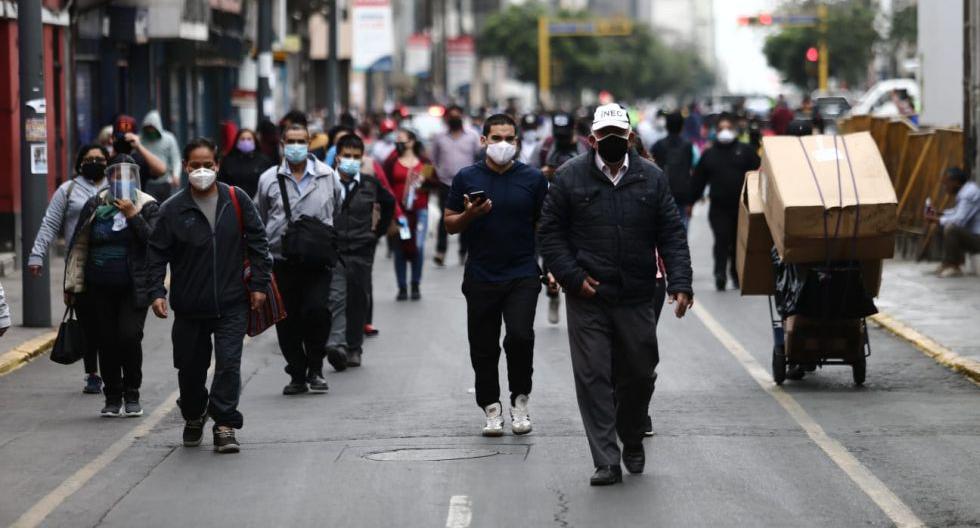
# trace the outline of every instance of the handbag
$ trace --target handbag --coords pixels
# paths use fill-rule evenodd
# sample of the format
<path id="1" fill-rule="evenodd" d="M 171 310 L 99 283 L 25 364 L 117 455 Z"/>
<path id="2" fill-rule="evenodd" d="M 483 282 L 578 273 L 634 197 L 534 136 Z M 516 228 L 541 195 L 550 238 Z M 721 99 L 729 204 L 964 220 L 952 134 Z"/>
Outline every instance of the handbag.
<path id="1" fill-rule="evenodd" d="M 250 309 L 246 334 L 251 337 L 258 335 L 287 317 L 284 303 L 276 281 L 274 273 L 270 272 L 270 281 L 265 291 L 266 299 L 258 309 Z M 230 186 L 229 190 L 232 204 L 235 210 L 239 228 L 239 232 L 242 238 L 246 253 L 243 257 L 244 268 L 243 279 L 247 289 L 252 277 L 250 260 L 247 256 L 247 245 L 245 238 L 242 209 L 238 200 L 236 187 Z"/>
<path id="2" fill-rule="evenodd" d="M 286 230 L 282 237 L 282 255 L 290 263 L 305 268 L 315 270 L 321 270 L 334 267 L 339 259 L 336 230 L 332 227 L 311 216 L 303 215 L 297 220 L 293 220 L 288 194 L 285 184 L 283 175 L 278 174 L 278 181 L 284 210 L 288 225 Z"/>
<path id="3" fill-rule="evenodd" d="M 65 314 L 59 328 L 56 339 L 50 354 L 50 359 L 58 364 L 68 365 L 76 362 L 83 357 L 87 346 L 87 340 L 81 324 L 76 317 L 74 306 L 70 305 L 66 309 Z"/>

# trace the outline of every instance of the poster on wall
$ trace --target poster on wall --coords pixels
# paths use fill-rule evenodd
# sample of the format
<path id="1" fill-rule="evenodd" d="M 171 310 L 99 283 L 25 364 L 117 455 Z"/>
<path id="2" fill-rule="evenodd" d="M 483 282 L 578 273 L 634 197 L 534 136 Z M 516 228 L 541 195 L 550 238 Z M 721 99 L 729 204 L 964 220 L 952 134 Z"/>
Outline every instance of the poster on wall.
<path id="1" fill-rule="evenodd" d="M 447 83 L 450 94 L 456 94 L 462 87 L 470 85 L 476 73 L 476 50 L 475 41 L 472 36 L 464 35 L 454 38 L 448 39 L 446 43 L 446 67 Z"/>
<path id="2" fill-rule="evenodd" d="M 30 147 L 31 174 L 48 174 L 47 153 L 47 145 L 43 144 L 32 144 Z"/>
<path id="3" fill-rule="evenodd" d="M 392 9 L 389 0 L 354 0 L 351 22 L 353 46 L 352 51 L 352 69 L 362 72 L 367 71 L 390 71 L 392 63 L 392 56 L 394 52 Z"/>
<path id="4" fill-rule="evenodd" d="M 417 33 L 409 36 L 405 50 L 404 73 L 411 76 L 416 76 L 424 78 L 429 76 L 431 68 L 432 44 L 430 35 L 423 33 Z"/>

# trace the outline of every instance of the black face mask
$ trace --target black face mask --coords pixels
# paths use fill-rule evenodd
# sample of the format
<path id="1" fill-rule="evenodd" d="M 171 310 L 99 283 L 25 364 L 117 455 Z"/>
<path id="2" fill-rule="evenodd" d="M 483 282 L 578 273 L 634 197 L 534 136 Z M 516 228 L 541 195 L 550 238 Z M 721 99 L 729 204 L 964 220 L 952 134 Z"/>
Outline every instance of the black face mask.
<path id="1" fill-rule="evenodd" d="M 628 150 L 629 144 L 628 139 L 617 136 L 607 136 L 597 142 L 597 152 L 606 163 L 617 163 L 623 160 Z"/>
<path id="2" fill-rule="evenodd" d="M 461 130 L 463 127 L 463 122 L 461 118 L 456 117 L 448 119 L 448 125 L 450 130 L 457 131 Z"/>
<path id="3" fill-rule="evenodd" d="M 404 154 L 407 150 L 407 143 L 403 142 L 396 142 L 395 146 L 397 151 L 399 155 Z"/>
<path id="4" fill-rule="evenodd" d="M 88 162 L 80 165 L 79 170 L 79 174 L 90 181 L 98 181 L 104 178 L 105 170 L 107 166 L 106 163 L 92 162 Z"/>

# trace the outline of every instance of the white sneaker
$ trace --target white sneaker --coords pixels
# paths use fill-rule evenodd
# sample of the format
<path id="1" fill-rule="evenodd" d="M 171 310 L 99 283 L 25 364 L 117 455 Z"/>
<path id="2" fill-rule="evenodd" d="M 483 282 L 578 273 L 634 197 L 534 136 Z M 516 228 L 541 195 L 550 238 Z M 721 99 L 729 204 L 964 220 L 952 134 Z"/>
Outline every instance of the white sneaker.
<path id="1" fill-rule="evenodd" d="M 941 271 L 938 276 L 941 278 L 956 278 L 964 276 L 963 272 L 959 266 L 950 266 Z"/>
<path id="2" fill-rule="evenodd" d="M 502 408 L 501 404 L 498 402 L 485 407 L 486 419 L 486 424 L 482 432 L 483 436 L 492 437 L 498 437 L 503 435 L 503 427 Z"/>
<path id="3" fill-rule="evenodd" d="M 528 410 L 528 395 L 518 395 L 515 399 L 515 403 L 511 410 L 512 432 L 516 435 L 523 435 L 531 432 L 532 426 Z"/>
<path id="4" fill-rule="evenodd" d="M 560 296 L 549 297 L 548 321 L 552 324 L 559 324 L 559 312 L 561 301 Z"/>

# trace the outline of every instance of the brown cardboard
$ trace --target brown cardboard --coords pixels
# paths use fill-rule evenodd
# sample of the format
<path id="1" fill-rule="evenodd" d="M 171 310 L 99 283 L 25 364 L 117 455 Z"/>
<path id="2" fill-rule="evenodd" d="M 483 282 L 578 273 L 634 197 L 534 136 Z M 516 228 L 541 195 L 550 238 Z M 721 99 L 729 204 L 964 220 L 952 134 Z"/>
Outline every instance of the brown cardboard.
<path id="1" fill-rule="evenodd" d="M 894 254 L 894 234 L 897 228 L 897 197 L 875 142 L 867 131 L 839 136 L 775 136 L 763 138 L 763 155 L 759 184 L 765 217 L 776 247 L 784 261 L 792 263 L 848 259 L 859 260 L 889 258 Z M 825 237 L 835 238 L 828 254 Z"/>
<path id="2" fill-rule="evenodd" d="M 825 359 L 838 359 L 848 361 L 855 361 L 861 358 L 864 353 L 860 319 L 832 320 L 812 319 L 797 315 L 787 317 L 785 324 L 785 350 L 787 361 L 791 363 L 803 363 L 814 362 Z"/>
<path id="3" fill-rule="evenodd" d="M 745 183 L 741 192 L 736 251 L 736 266 L 742 295 L 770 295 L 775 293 L 775 277 L 770 253 L 773 245 L 773 241 L 766 223 L 758 183 L 759 173 L 755 171 L 746 172 Z"/>

